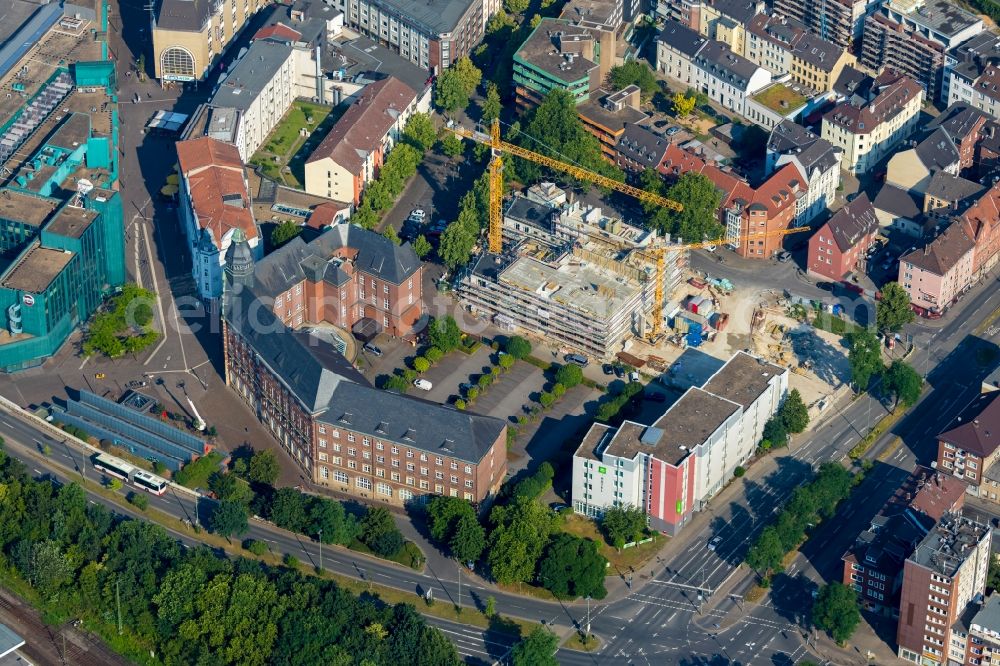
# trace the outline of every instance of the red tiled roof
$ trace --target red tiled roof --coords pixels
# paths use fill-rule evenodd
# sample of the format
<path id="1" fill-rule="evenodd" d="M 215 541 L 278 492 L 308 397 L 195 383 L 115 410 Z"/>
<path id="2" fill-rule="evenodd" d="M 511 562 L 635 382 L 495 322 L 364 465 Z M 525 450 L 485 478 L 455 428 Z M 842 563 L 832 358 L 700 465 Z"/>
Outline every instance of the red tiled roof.
<path id="1" fill-rule="evenodd" d="M 333 224 L 338 214 L 346 209 L 346 206 L 338 206 L 332 203 L 322 203 L 314 208 L 306 223 L 309 226 L 316 229 L 322 229 Z"/>
<path id="2" fill-rule="evenodd" d="M 995 391 L 978 395 L 962 411 L 947 431 L 938 435 L 938 439 L 982 458 L 990 456 L 1000 444 L 1000 399 L 1000 392 Z"/>
<path id="3" fill-rule="evenodd" d="M 279 22 L 273 25 L 267 26 L 261 29 L 254 35 L 253 40 L 274 39 L 280 41 L 289 41 L 296 42 L 302 40 L 302 34 L 296 30 Z"/>
<path id="4" fill-rule="evenodd" d="M 242 162 L 235 146 L 206 137 L 176 143 L 180 170 L 187 182 L 190 198 L 201 228 L 210 233 L 216 246 L 222 248 L 224 235 L 237 228 L 241 228 L 248 240 L 258 238 L 258 230 L 250 209 L 250 198 L 246 189 Z"/>
<path id="5" fill-rule="evenodd" d="M 328 157 L 352 173 L 360 172 L 368 155 L 377 150 L 401 113 L 413 102 L 418 93 L 397 78 L 389 77 L 364 87 L 361 92 L 359 98 L 341 117 L 327 136 L 308 158 L 308 164 Z"/>
<path id="6" fill-rule="evenodd" d="M 855 106 L 848 102 L 843 102 L 824 115 L 823 120 L 839 126 L 852 134 L 868 134 L 881 124 L 895 117 L 903 107 L 920 94 L 922 89 L 918 83 L 909 77 L 900 75 L 887 69 L 875 79 L 875 84 L 880 90 L 876 97 L 861 107 Z"/>

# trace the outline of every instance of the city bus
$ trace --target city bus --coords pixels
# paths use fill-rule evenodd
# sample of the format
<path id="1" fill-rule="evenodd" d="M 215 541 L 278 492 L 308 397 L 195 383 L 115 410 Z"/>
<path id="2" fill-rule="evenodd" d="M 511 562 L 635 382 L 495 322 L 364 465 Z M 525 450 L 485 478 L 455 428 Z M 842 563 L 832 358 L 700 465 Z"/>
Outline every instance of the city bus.
<path id="1" fill-rule="evenodd" d="M 103 453 L 96 456 L 93 461 L 94 467 L 112 476 L 120 479 L 150 493 L 157 495 L 163 495 L 166 491 L 168 484 L 167 480 L 138 468 L 116 457 Z"/>

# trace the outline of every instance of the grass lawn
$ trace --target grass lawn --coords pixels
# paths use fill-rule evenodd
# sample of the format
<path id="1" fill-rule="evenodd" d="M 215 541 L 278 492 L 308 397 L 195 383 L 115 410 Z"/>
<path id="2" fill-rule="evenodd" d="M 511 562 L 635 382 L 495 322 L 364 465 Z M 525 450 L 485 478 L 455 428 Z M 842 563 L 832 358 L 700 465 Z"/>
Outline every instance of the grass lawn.
<path id="1" fill-rule="evenodd" d="M 801 107 L 805 104 L 806 100 L 804 96 L 781 84 L 777 84 L 767 88 L 759 94 L 753 96 L 754 100 L 775 112 L 784 115 Z"/>
<path id="2" fill-rule="evenodd" d="M 201 488 L 207 488 L 209 477 L 215 472 L 220 470 L 220 465 L 223 459 L 223 455 L 215 450 L 194 461 L 187 464 L 178 472 L 174 476 L 174 480 L 178 483 L 192 489 Z"/>
<path id="3" fill-rule="evenodd" d="M 608 544 L 600 533 L 595 522 L 578 514 L 568 512 L 563 514 L 562 531 L 580 537 L 592 539 L 600 545 L 599 551 L 611 564 L 611 568 L 619 571 L 626 571 L 630 567 L 637 570 L 659 551 L 666 542 L 667 537 L 658 534 L 654 541 L 623 550 L 619 553 L 615 548 Z"/>
<path id="4" fill-rule="evenodd" d="M 274 129 L 265 142 L 251 158 L 250 163 L 259 167 L 265 176 L 292 187 L 301 187 L 304 180 L 304 163 L 315 147 L 319 144 L 342 114 L 346 107 L 332 107 L 299 100 L 294 102 L 282 120 Z M 302 129 L 309 130 L 309 136 L 305 137 L 299 135 Z"/>
<path id="5" fill-rule="evenodd" d="M 586 652 L 593 652 L 600 648 L 601 642 L 599 638 L 592 634 L 588 636 L 584 636 L 582 632 L 578 631 L 572 633 L 568 639 L 563 644 L 564 648 L 571 650 Z"/>
<path id="6" fill-rule="evenodd" d="M 391 557 L 381 559 L 386 559 L 419 571 L 423 569 L 423 564 L 426 559 L 419 547 L 414 543 L 410 541 L 405 541 L 403 546 L 398 553 Z M 355 538 L 348 546 L 348 549 L 381 558 L 381 556 L 375 554 L 364 544 Z"/>

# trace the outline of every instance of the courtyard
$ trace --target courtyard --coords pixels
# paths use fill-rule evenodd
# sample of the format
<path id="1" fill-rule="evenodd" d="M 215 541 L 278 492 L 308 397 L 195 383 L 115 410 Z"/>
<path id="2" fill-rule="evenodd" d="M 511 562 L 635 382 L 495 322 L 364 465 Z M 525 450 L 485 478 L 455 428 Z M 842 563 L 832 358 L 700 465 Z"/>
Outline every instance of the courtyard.
<path id="1" fill-rule="evenodd" d="M 250 159 L 250 164 L 259 167 L 264 176 L 292 188 L 302 189 L 304 181 L 304 164 L 312 152 L 326 136 L 343 113 L 346 107 L 336 107 L 297 100 L 292 105 L 261 147 Z"/>

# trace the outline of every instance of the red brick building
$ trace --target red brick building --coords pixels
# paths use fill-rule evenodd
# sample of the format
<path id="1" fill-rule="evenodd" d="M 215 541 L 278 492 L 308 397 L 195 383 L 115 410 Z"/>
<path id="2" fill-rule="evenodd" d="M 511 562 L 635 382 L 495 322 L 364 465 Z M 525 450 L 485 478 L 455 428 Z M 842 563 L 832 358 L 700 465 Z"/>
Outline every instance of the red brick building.
<path id="1" fill-rule="evenodd" d="M 960 510 L 964 504 L 964 485 L 948 475 L 923 467 L 917 467 L 872 520 L 869 528 L 860 534 L 854 544 L 842 557 L 844 565 L 842 582 L 857 591 L 862 607 L 867 611 L 889 616 L 898 615 L 903 563 L 942 516 L 949 512 Z"/>
<path id="2" fill-rule="evenodd" d="M 341 224 L 309 244 L 292 242 L 255 264 L 245 239 L 235 239 L 227 258 L 227 286 L 224 298 L 223 338 L 226 381 L 310 477 L 312 482 L 369 499 L 401 504 L 425 494 L 447 494 L 482 503 L 497 491 L 506 474 L 506 425 L 500 420 L 373 388 L 334 345 L 337 341 L 328 328 L 310 323 L 332 323 L 343 330 L 352 319 L 375 312 L 388 319 L 391 331 L 409 330 L 419 313 L 419 262 L 407 246 L 397 247 L 374 233 Z"/>
<path id="3" fill-rule="evenodd" d="M 810 275 L 840 281 L 856 270 L 864 270 L 864 261 L 868 250 L 874 242 L 879 228 L 879 222 L 874 208 L 867 195 L 863 193 L 835 214 L 811 236 L 808 247 L 807 270 Z"/>
<path id="4" fill-rule="evenodd" d="M 740 181 L 723 200 L 720 217 L 725 230 L 726 243 L 741 256 L 749 258 L 767 259 L 782 249 L 783 237 L 772 232 L 788 229 L 794 225 L 799 200 L 804 198 L 808 187 L 797 168 L 790 163 L 781 168 L 756 189 L 752 188 L 744 181 Z M 705 174 L 724 189 L 734 177 L 711 166 Z M 754 238 L 752 234 L 769 234 Z"/>
<path id="5" fill-rule="evenodd" d="M 970 493 L 984 499 L 997 502 L 1000 494 L 1000 475 L 994 466 L 1000 456 L 998 449 L 1000 445 L 1000 391 L 990 391 L 976 396 L 950 425 L 946 431 L 938 435 L 937 469 L 964 481 Z"/>

